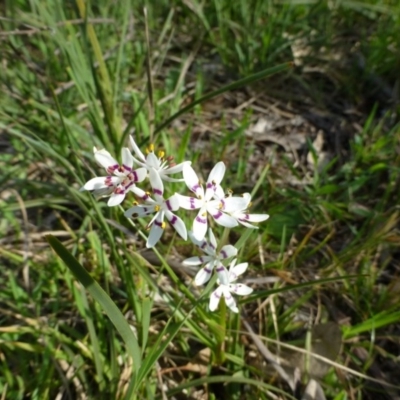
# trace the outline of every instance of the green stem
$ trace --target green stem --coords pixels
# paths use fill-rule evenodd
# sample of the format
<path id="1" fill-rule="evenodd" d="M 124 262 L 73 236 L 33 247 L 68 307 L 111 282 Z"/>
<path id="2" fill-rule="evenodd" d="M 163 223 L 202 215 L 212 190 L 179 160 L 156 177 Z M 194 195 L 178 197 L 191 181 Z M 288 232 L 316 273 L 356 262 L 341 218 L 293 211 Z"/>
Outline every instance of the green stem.
<path id="1" fill-rule="evenodd" d="M 224 362 L 226 357 L 225 354 L 225 348 L 226 326 L 226 318 L 227 316 L 225 299 L 221 299 L 219 305 L 219 330 L 217 336 L 216 334 L 217 342 L 215 354 L 215 361 L 217 365 L 222 365 Z M 229 228 L 225 228 L 221 239 L 218 246 L 217 252 L 219 252 L 224 245 L 228 243 L 229 239 L 229 234 L 230 230 Z"/>
<path id="2" fill-rule="evenodd" d="M 226 325 L 226 305 L 225 301 L 221 300 L 219 304 L 220 324 L 220 329 L 217 335 L 216 336 L 217 340 L 217 344 L 215 354 L 215 361 L 217 365 L 222 365 L 224 362 L 226 357 L 225 354 L 225 347 Z"/>

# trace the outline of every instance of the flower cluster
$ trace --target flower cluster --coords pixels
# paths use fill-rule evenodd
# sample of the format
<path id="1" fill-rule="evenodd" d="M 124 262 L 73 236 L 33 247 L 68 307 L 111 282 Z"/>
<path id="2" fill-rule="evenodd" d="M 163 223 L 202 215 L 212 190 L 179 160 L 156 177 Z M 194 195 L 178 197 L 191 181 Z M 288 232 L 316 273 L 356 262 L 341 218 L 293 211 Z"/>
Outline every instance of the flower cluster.
<path id="1" fill-rule="evenodd" d="M 218 162 L 211 171 L 205 184 L 203 184 L 192 167 L 190 160 L 176 165 L 171 157 L 166 157 L 163 151 L 156 154 L 152 145 L 146 150 L 146 155 L 142 153 L 132 137 L 129 138 L 134 153 L 127 148 L 122 148 L 120 165 L 108 151 L 93 149 L 96 162 L 106 170 L 106 176 L 91 179 L 80 189 L 91 191 L 97 197 L 109 197 L 107 206 L 115 206 L 121 204 L 129 192 L 134 193 L 136 200 L 134 205 L 125 211 L 124 215 L 129 218 L 152 217 L 147 226 L 149 233 L 146 245 L 149 248 L 155 246 L 160 239 L 166 227 L 165 218 L 184 240 L 188 238 L 206 255 L 190 257 L 184 260 L 184 265 L 197 265 L 201 266 L 195 278 L 195 285 L 202 285 L 208 282 L 215 270 L 217 274 L 217 288 L 210 296 L 209 308 L 213 312 L 218 306 L 220 298 L 224 297 L 227 306 L 234 312 L 239 312 L 232 294 L 245 295 L 252 293 L 252 289 L 246 285 L 235 283 L 238 276 L 245 272 L 249 264 L 245 263 L 236 265 L 238 249 L 228 243 L 219 248 L 214 234 L 210 226 L 211 221 L 227 228 L 233 228 L 240 225 L 250 228 L 258 228 L 251 223 L 263 222 L 270 217 L 266 214 L 249 214 L 248 210 L 251 204 L 251 194 L 245 193 L 241 196 L 233 196 L 231 192 L 225 193 L 221 185 L 226 168 L 223 162 Z M 176 193 L 165 199 L 164 182 L 183 182 L 194 196 L 188 196 Z M 190 232 L 183 221 L 176 213 L 180 208 L 188 210 L 197 210 Z M 136 184 L 143 184 L 147 179 L 151 189 L 147 192 Z M 182 173 L 183 178 L 174 178 L 169 175 Z"/>

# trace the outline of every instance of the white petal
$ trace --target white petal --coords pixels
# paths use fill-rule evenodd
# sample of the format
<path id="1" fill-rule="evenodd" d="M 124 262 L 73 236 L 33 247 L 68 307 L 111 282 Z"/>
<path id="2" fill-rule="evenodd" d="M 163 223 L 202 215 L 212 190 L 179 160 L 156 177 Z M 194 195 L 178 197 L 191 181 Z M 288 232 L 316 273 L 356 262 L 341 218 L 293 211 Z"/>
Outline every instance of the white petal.
<path id="1" fill-rule="evenodd" d="M 229 283 L 229 277 L 227 269 L 222 265 L 224 264 L 219 264 L 216 268 L 216 272 L 218 276 L 218 280 L 221 285 L 228 285 Z"/>
<path id="2" fill-rule="evenodd" d="M 248 201 L 243 197 L 231 196 L 233 197 L 228 197 L 220 201 L 223 205 L 223 209 L 225 212 L 232 213 L 236 211 L 240 211 L 245 210 L 248 206 Z"/>
<path id="3" fill-rule="evenodd" d="M 164 174 L 173 174 L 182 171 L 185 165 L 189 165 L 189 167 L 191 163 L 190 161 L 186 161 L 168 168 L 164 170 L 163 171 Z"/>
<path id="4" fill-rule="evenodd" d="M 238 225 L 237 219 L 229 215 L 225 214 L 219 210 L 206 208 L 208 209 L 207 210 L 211 215 L 215 221 L 216 222 L 221 225 L 228 228 L 232 228 Z"/>
<path id="5" fill-rule="evenodd" d="M 185 209 L 188 210 L 194 210 L 199 208 L 202 207 L 202 206 L 204 202 L 196 198 L 192 197 L 184 196 L 177 193 L 175 194 L 178 196 L 179 202 L 180 207 Z"/>
<path id="6" fill-rule="evenodd" d="M 148 152 L 146 159 L 146 163 L 149 168 L 153 168 L 157 170 L 161 169 L 160 168 L 160 163 L 161 165 L 159 158 L 153 153 L 155 152 L 150 152 L 149 154 Z"/>
<path id="7" fill-rule="evenodd" d="M 168 199 L 166 201 L 167 206 L 170 211 L 176 211 L 179 209 L 180 205 L 179 196 L 176 194 L 174 194 Z"/>
<path id="8" fill-rule="evenodd" d="M 221 249 L 219 254 L 221 259 L 225 259 L 236 256 L 238 252 L 238 249 L 232 245 L 224 245 Z"/>
<path id="9" fill-rule="evenodd" d="M 138 197 L 145 201 L 149 198 L 149 195 L 142 189 L 134 185 L 130 187 L 129 190 L 136 194 Z"/>
<path id="10" fill-rule="evenodd" d="M 216 185 L 220 184 L 224 176 L 226 168 L 224 163 L 221 161 L 216 164 L 211 171 L 208 178 L 207 183 L 212 183 Z"/>
<path id="11" fill-rule="evenodd" d="M 134 159 L 129 149 L 125 147 L 121 149 L 122 162 L 123 166 L 129 171 L 131 171 L 133 166 Z"/>
<path id="12" fill-rule="evenodd" d="M 235 266 L 235 264 L 237 260 L 236 259 L 232 261 L 231 266 L 229 270 L 229 282 L 232 282 L 236 280 L 238 276 L 244 273 L 248 267 L 248 263 L 242 263 Z"/>
<path id="13" fill-rule="evenodd" d="M 261 222 L 267 220 L 269 217 L 269 215 L 265 214 L 244 214 L 238 219 L 242 220 L 243 219 L 250 222 Z"/>
<path id="14" fill-rule="evenodd" d="M 119 164 L 111 155 L 109 152 L 104 149 L 95 152 L 94 155 L 95 158 L 98 163 L 107 170 L 109 167 L 118 168 Z"/>
<path id="15" fill-rule="evenodd" d="M 169 177 L 166 173 L 167 170 L 159 170 L 160 176 L 163 180 L 163 181 L 168 182 L 184 182 L 184 179 L 182 178 L 173 178 Z"/>
<path id="16" fill-rule="evenodd" d="M 140 160 L 140 161 L 145 162 L 146 160 L 145 156 L 144 155 L 136 144 L 132 136 L 130 136 L 130 141 L 132 148 L 136 155 Z"/>
<path id="17" fill-rule="evenodd" d="M 114 189 L 114 187 L 103 187 L 105 188 L 96 189 L 92 192 L 95 197 L 98 198 L 105 196 L 109 196 L 113 193 Z"/>
<path id="18" fill-rule="evenodd" d="M 220 299 L 222 295 L 222 291 L 221 287 L 219 287 L 214 291 L 212 292 L 210 298 L 209 307 L 210 311 L 214 311 L 217 309 Z"/>
<path id="19" fill-rule="evenodd" d="M 206 234 L 208 225 L 207 219 L 207 215 L 204 216 L 204 214 L 201 208 L 200 210 L 193 222 L 193 227 L 192 229 L 194 238 L 199 241 L 203 240 Z"/>
<path id="20" fill-rule="evenodd" d="M 246 192 L 247 193 L 243 193 L 242 196 L 246 201 L 247 203 L 246 208 L 248 207 L 251 201 L 251 194 Z"/>
<path id="21" fill-rule="evenodd" d="M 155 194 L 163 197 L 164 189 L 163 183 L 159 174 L 154 168 L 150 168 L 149 171 L 149 178 L 153 191 L 154 195 Z"/>
<path id="22" fill-rule="evenodd" d="M 239 295 L 248 295 L 252 293 L 253 291 L 253 289 L 243 284 L 231 284 L 230 286 L 229 284 L 230 290 L 231 292 L 236 294 Z"/>
<path id="23" fill-rule="evenodd" d="M 111 207 L 121 204 L 125 197 L 125 193 L 120 193 L 118 194 L 112 194 L 109 199 L 107 204 L 110 208 Z"/>
<path id="24" fill-rule="evenodd" d="M 107 187 L 109 187 L 109 185 L 106 185 L 105 182 L 106 177 L 96 177 L 86 182 L 82 189 L 85 190 L 94 190 L 101 189 Z M 119 178 L 115 177 L 114 177 L 118 182 L 119 180 Z"/>
<path id="25" fill-rule="evenodd" d="M 195 284 L 198 286 L 202 285 L 207 282 L 208 282 L 212 274 L 212 269 L 208 267 L 203 267 L 205 268 L 200 269 L 196 275 L 195 280 Z"/>
<path id="26" fill-rule="evenodd" d="M 229 287 L 225 286 L 222 286 L 223 290 L 224 299 L 226 304 L 233 312 L 238 313 L 238 308 L 237 308 L 235 299 L 233 297 L 230 292 Z"/>
<path id="27" fill-rule="evenodd" d="M 135 182 L 142 182 L 147 176 L 148 172 L 146 168 L 139 168 L 135 170 L 132 173 L 135 179 Z"/>
<path id="28" fill-rule="evenodd" d="M 186 266 L 194 266 L 203 264 L 203 260 L 199 257 L 197 256 L 193 256 L 195 257 L 186 258 L 188 259 L 183 260 L 182 264 Z"/>
<path id="29" fill-rule="evenodd" d="M 198 240 L 194 237 L 193 232 L 194 231 L 189 231 L 188 234 L 189 238 L 192 242 L 194 244 L 200 248 L 202 249 L 207 246 L 207 240 L 206 240 L 203 238 L 202 240 Z"/>
<path id="30" fill-rule="evenodd" d="M 180 218 L 174 214 L 169 211 L 166 211 L 165 214 L 168 220 L 173 227 L 181 237 L 185 240 L 187 240 L 187 230 L 185 225 L 181 218 Z"/>
<path id="31" fill-rule="evenodd" d="M 251 229 L 260 229 L 257 226 L 253 225 L 242 220 L 238 220 L 239 223 L 244 226 Z"/>
<path id="32" fill-rule="evenodd" d="M 133 217 L 137 218 L 138 217 L 142 217 L 147 216 L 154 213 L 155 211 L 154 205 L 145 205 L 147 206 L 141 205 L 137 205 L 139 206 L 135 206 L 128 209 L 124 212 L 125 217 L 129 218 L 133 216 Z"/>
<path id="33" fill-rule="evenodd" d="M 217 242 L 214 234 L 211 228 L 210 227 L 208 234 L 209 232 L 209 244 L 213 249 L 215 253 L 217 246 Z"/>
<path id="34" fill-rule="evenodd" d="M 219 199 L 223 199 L 225 198 L 225 194 L 224 191 L 220 185 L 216 185 L 214 188 L 214 198 Z"/>
<path id="35" fill-rule="evenodd" d="M 198 176 L 190 165 L 186 165 L 183 169 L 183 176 L 187 187 L 199 197 L 204 198 L 204 190 L 200 183 Z"/>
<path id="36" fill-rule="evenodd" d="M 164 231 L 159 221 L 154 221 L 154 223 L 152 224 L 146 246 L 148 248 L 154 247 L 160 239 Z"/>

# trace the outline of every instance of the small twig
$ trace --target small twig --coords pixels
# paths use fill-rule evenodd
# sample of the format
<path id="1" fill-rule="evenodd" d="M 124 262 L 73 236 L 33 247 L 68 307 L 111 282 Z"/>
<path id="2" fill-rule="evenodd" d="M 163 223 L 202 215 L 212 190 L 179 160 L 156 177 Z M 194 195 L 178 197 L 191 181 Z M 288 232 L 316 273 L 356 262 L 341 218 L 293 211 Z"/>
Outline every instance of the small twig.
<path id="1" fill-rule="evenodd" d="M 243 323 L 248 332 L 257 348 L 267 361 L 268 361 L 281 377 L 283 379 L 287 382 L 292 391 L 295 392 L 297 384 L 294 377 L 293 380 L 286 372 L 279 363 L 277 359 L 267 348 L 258 336 L 253 330 L 249 323 L 243 317 Z M 295 372 L 295 378 L 297 375 Z"/>

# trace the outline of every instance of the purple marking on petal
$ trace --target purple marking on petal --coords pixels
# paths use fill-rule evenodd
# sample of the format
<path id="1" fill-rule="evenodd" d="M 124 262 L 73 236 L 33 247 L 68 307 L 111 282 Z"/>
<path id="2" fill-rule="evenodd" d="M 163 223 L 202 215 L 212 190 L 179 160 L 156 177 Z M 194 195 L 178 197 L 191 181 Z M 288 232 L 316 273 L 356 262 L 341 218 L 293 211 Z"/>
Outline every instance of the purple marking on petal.
<path id="1" fill-rule="evenodd" d="M 106 169 L 107 173 L 111 174 L 114 173 L 115 170 L 119 169 L 119 165 L 118 164 L 114 164 L 116 165 L 110 166 Z"/>
<path id="2" fill-rule="evenodd" d="M 226 205 L 226 203 L 223 198 L 222 200 L 221 198 L 219 208 L 220 210 L 224 210 Z"/>
<path id="3" fill-rule="evenodd" d="M 202 262 L 200 263 L 204 263 L 204 260 L 202 256 L 199 256 L 199 260 Z"/>
<path id="4" fill-rule="evenodd" d="M 194 185 L 190 190 L 194 192 L 195 194 L 197 190 L 197 189 L 202 187 L 201 186 L 198 182 L 197 184 Z"/>
<path id="5" fill-rule="evenodd" d="M 249 214 L 243 214 L 242 214 L 240 219 L 239 217 L 239 220 L 244 221 L 249 220 Z"/>
<path id="6" fill-rule="evenodd" d="M 214 219 L 217 219 L 219 218 L 224 214 L 220 211 L 218 211 L 216 214 L 212 215 Z"/>
<path id="7" fill-rule="evenodd" d="M 132 171 L 130 175 L 130 179 L 134 180 L 133 181 L 137 182 L 139 178 L 138 177 L 137 171 Z"/>
<path id="8" fill-rule="evenodd" d="M 155 219 L 154 224 L 162 228 L 163 230 L 163 223 L 156 220 Z"/>
<path id="9" fill-rule="evenodd" d="M 191 209 L 195 209 L 195 198 L 190 197 L 190 207 Z"/>
<path id="10" fill-rule="evenodd" d="M 197 217 L 196 215 L 196 221 L 200 223 L 205 224 L 207 223 L 207 219 L 205 218 L 203 218 L 198 215 Z"/>
<path id="11" fill-rule="evenodd" d="M 206 248 L 208 243 L 205 241 L 204 241 L 200 247 L 202 249 Z"/>
<path id="12" fill-rule="evenodd" d="M 211 274 L 212 273 L 212 269 L 210 269 L 206 267 L 204 267 L 204 271 L 208 273 L 206 274 Z"/>
<path id="13" fill-rule="evenodd" d="M 222 265 L 216 268 L 217 273 L 224 271 L 224 267 Z"/>
<path id="14" fill-rule="evenodd" d="M 143 200 L 147 200 L 149 197 L 150 196 L 146 193 L 140 198 Z"/>
<path id="15" fill-rule="evenodd" d="M 228 255 L 225 250 L 221 250 L 220 253 L 220 254 L 222 257 L 223 258 L 227 258 L 228 256 Z"/>
<path id="16" fill-rule="evenodd" d="M 221 298 L 221 297 L 216 290 L 215 292 L 214 290 L 213 296 L 214 296 L 219 299 Z"/>
<path id="17" fill-rule="evenodd" d="M 112 183 L 112 178 L 111 176 L 107 176 L 105 179 L 105 183 L 104 181 L 105 185 L 106 185 L 110 187 L 114 186 L 113 181 Z"/>
<path id="18" fill-rule="evenodd" d="M 169 199 L 165 201 L 165 203 L 169 211 L 173 210 L 172 209 L 172 207 L 170 203 L 170 200 Z M 174 217 L 176 218 L 175 215 Z"/>
<path id="19" fill-rule="evenodd" d="M 170 221 L 170 222 L 173 226 L 177 221 L 178 219 L 174 214 L 173 217 Z"/>
<path id="20" fill-rule="evenodd" d="M 125 189 L 122 187 L 119 186 L 115 188 L 114 193 L 115 194 L 125 194 Z"/>
<path id="21" fill-rule="evenodd" d="M 153 188 L 153 193 L 157 195 L 162 196 L 163 192 L 160 190 L 156 188 Z"/>
<path id="22" fill-rule="evenodd" d="M 128 189 L 136 184 L 132 181 L 129 181 L 128 183 L 124 185 L 126 189 Z"/>
<path id="23" fill-rule="evenodd" d="M 124 164 L 122 165 L 123 169 L 127 170 L 125 171 L 130 171 L 128 172 L 133 171 L 131 170 L 133 169 L 128 166 Z"/>

